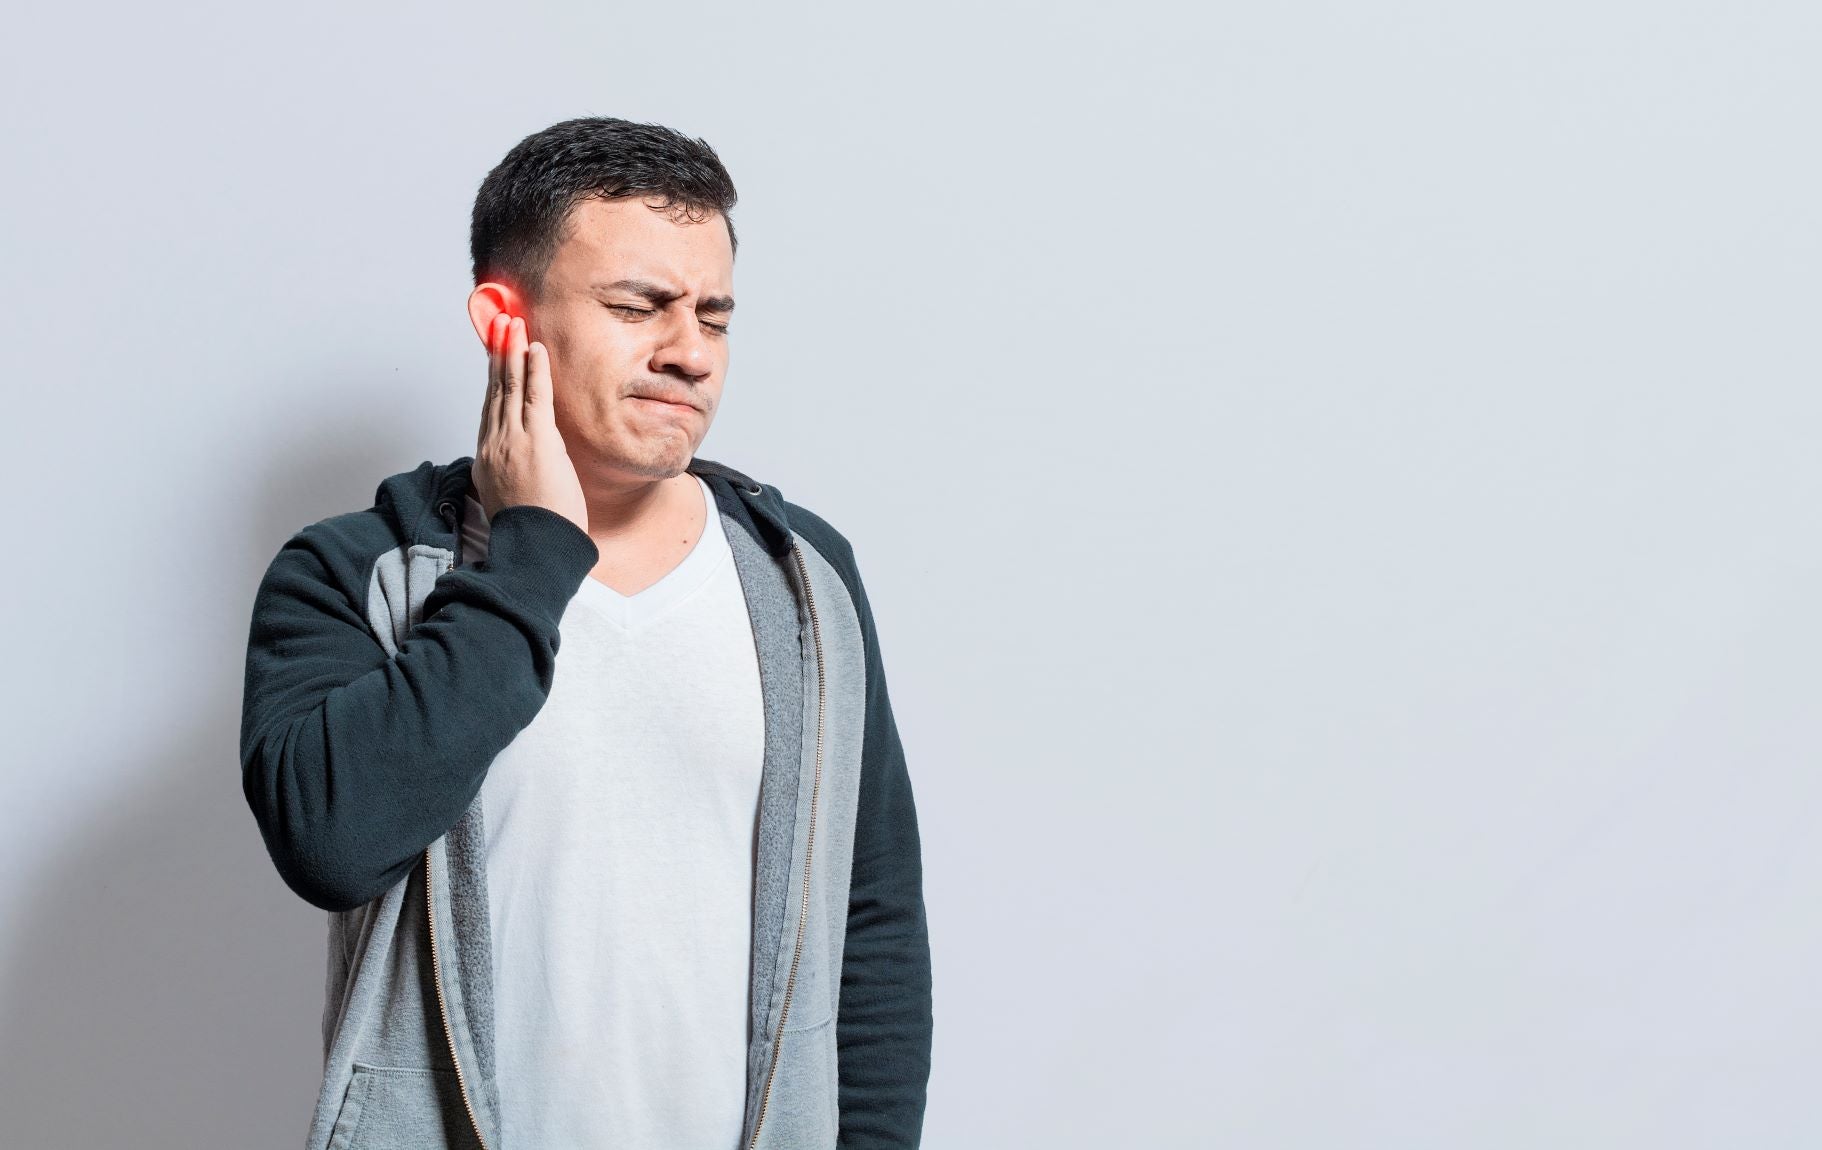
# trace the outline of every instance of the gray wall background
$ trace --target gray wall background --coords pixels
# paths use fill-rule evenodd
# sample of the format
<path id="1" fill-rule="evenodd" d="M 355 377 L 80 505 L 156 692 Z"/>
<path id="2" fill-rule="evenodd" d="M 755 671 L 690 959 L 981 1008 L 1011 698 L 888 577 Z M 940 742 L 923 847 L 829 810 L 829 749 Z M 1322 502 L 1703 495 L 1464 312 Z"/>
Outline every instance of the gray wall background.
<path id="1" fill-rule="evenodd" d="M 250 596 L 269 557 L 303 523 L 366 505 L 385 474 L 472 451 L 485 360 L 465 316 L 468 208 L 482 175 L 521 136 L 572 114 L 657 120 L 711 141 L 740 186 L 739 316 L 724 409 L 701 450 L 777 485 L 849 534 L 868 580 L 924 825 L 938 1032 L 927 1147 L 1790 1147 L 1822 1144 L 1822 846 L 1818 342 L 1818 11 L 1812 4 L 1517 3 L 727 6 L 90 6 L 12 12 L 1 59 L 6 315 L 5 822 L 0 844 L 0 1100 L 9 1147 L 298 1146 L 318 1078 L 325 920 L 275 877 L 237 784 L 236 728 Z"/>

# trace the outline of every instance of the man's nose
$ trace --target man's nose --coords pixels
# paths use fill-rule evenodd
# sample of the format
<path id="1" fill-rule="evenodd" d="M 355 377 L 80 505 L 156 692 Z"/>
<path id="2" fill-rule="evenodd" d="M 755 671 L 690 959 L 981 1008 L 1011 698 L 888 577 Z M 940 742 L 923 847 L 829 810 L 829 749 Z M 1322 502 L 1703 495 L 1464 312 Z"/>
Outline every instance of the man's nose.
<path id="1" fill-rule="evenodd" d="M 693 311 L 682 310 L 676 313 L 676 318 L 668 320 L 666 329 L 653 357 L 654 370 L 672 368 L 692 377 L 707 376 L 712 369 L 712 350 Z"/>

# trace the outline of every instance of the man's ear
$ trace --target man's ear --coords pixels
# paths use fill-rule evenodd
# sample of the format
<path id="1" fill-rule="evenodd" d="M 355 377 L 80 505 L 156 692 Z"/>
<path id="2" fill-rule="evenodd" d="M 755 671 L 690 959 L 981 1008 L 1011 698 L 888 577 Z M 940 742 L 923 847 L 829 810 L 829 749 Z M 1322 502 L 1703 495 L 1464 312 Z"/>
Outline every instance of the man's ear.
<path id="1" fill-rule="evenodd" d="M 488 281 L 475 286 L 468 298 L 468 309 L 471 321 L 485 351 L 488 345 L 488 334 L 496 316 L 503 312 L 512 317 L 525 318 L 529 326 L 530 319 L 523 297 L 512 286 L 496 281 Z"/>

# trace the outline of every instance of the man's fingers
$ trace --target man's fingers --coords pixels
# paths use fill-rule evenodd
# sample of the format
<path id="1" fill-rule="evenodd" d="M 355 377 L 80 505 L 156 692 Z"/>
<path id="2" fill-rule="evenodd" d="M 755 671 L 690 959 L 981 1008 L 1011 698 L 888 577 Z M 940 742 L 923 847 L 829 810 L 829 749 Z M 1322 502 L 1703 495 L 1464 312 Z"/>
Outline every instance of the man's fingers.
<path id="1" fill-rule="evenodd" d="M 528 431 L 537 424 L 550 421 L 554 416 L 548 354 L 546 348 L 539 341 L 528 344 L 526 355 L 526 375 L 522 408 L 523 425 Z"/>
<path id="2" fill-rule="evenodd" d="M 499 426 L 519 426 L 519 393 L 525 384 L 525 321 L 516 316 L 508 318 L 499 338 Z"/>
<path id="3" fill-rule="evenodd" d="M 504 350 L 502 368 L 502 427 L 517 429 L 523 426 L 522 404 L 523 400 L 525 335 L 523 320 L 515 316 L 509 325 Z"/>
<path id="4" fill-rule="evenodd" d="M 503 346 L 510 317 L 503 312 L 495 316 L 488 329 L 488 373 L 487 388 L 483 409 L 480 436 L 483 443 L 490 433 L 501 426 L 504 410 L 502 371 L 504 359 Z"/>

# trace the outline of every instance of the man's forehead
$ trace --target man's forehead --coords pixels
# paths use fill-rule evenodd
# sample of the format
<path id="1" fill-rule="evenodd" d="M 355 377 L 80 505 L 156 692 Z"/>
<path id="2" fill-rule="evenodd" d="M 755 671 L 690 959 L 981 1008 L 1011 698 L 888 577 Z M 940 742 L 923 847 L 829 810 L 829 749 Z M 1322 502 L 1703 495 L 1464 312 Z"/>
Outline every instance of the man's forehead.
<path id="1" fill-rule="evenodd" d="M 723 218 L 716 212 L 696 223 L 675 221 L 671 212 L 654 211 L 638 200 L 612 202 L 584 201 L 571 215 L 570 226 L 554 260 L 586 287 L 628 280 L 680 292 L 698 284 L 704 292 L 727 292 L 732 269 L 731 248 Z"/>
<path id="2" fill-rule="evenodd" d="M 589 199 L 576 204 L 568 216 L 564 239 L 592 248 L 668 243 L 711 250 L 732 248 L 724 217 L 718 212 L 690 212 L 680 206 L 657 207 L 661 201 L 628 199 L 609 201 Z"/>

